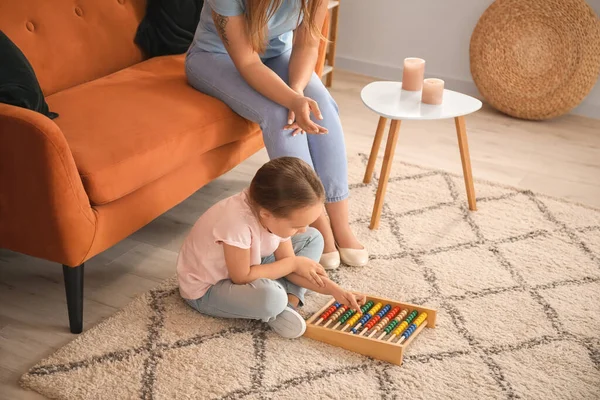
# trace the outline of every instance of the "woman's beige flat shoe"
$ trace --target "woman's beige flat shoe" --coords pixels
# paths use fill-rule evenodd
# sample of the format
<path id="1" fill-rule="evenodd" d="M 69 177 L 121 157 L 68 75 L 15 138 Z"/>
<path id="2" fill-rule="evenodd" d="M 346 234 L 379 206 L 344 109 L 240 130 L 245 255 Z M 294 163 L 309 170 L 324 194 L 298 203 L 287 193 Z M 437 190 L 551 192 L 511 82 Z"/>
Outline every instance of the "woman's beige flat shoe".
<path id="1" fill-rule="evenodd" d="M 320 260 L 320 264 L 322 265 L 324 269 L 329 270 L 338 268 L 340 265 L 340 254 L 337 250 L 333 252 L 323 253 Z"/>
<path id="2" fill-rule="evenodd" d="M 369 260 L 369 254 L 366 248 L 360 249 L 338 248 L 340 258 L 343 263 L 355 267 L 362 267 L 367 265 Z"/>

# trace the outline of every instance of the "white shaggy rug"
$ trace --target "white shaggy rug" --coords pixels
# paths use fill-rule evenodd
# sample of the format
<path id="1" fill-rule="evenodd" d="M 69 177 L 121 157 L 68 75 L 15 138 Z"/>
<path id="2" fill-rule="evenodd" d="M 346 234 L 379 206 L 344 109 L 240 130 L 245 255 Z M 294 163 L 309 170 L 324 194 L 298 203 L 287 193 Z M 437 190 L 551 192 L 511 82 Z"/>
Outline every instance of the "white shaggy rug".
<path id="1" fill-rule="evenodd" d="M 401 368 L 305 338 L 290 341 L 279 338 L 259 322 L 209 318 L 192 311 L 178 296 L 174 278 L 137 299 L 120 312 L 85 333 L 32 368 L 22 377 L 21 384 L 51 398 L 70 399 L 322 399 L 600 399 L 600 211 L 525 191 L 477 181 L 478 212 L 467 211 L 463 177 L 396 162 L 393 169 L 380 229 L 370 232 L 368 226 L 377 180 L 368 186 L 361 183 L 367 157 L 359 155 L 350 162 L 352 219 L 354 228 L 373 256 L 369 266 L 362 268 L 341 267 L 331 276 L 344 286 L 373 295 L 424 305 L 438 310 L 437 328 L 425 330 L 410 346 Z M 311 295 L 304 311 L 307 316 L 328 301 L 325 296 Z"/>

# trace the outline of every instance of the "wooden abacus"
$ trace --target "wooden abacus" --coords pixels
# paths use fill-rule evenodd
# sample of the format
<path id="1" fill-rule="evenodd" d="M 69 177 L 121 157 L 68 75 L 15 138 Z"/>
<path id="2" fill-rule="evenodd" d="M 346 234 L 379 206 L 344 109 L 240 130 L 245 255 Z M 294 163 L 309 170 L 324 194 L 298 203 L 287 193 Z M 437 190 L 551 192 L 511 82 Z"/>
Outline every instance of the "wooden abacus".
<path id="1" fill-rule="evenodd" d="M 358 313 L 338 303 L 333 299 L 306 321 L 307 326 L 304 336 L 377 359 L 398 365 L 402 364 L 404 350 L 409 346 L 425 327 L 434 328 L 437 311 L 415 305 L 367 295 L 367 301 Z"/>

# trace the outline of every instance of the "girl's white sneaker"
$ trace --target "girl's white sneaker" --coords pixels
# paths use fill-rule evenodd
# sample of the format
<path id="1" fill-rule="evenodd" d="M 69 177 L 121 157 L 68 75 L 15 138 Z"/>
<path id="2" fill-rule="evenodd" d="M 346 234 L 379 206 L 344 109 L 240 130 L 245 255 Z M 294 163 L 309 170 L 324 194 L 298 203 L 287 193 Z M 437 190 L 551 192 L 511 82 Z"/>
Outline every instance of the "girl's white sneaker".
<path id="1" fill-rule="evenodd" d="M 281 336 L 287 338 L 296 338 L 302 336 L 306 329 L 306 323 L 303 317 L 296 311 L 288 305 L 280 314 L 275 317 L 275 319 L 267 323 L 273 330 Z"/>

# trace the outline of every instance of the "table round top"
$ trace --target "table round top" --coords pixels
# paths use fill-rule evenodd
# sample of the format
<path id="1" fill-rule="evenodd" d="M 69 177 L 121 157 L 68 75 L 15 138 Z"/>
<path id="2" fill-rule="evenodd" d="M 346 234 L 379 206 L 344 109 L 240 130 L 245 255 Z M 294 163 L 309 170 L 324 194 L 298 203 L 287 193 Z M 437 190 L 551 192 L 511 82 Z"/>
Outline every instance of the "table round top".
<path id="1" fill-rule="evenodd" d="M 410 91 L 402 90 L 402 82 L 378 81 L 369 84 L 362 89 L 361 98 L 364 104 L 374 112 L 386 118 L 398 120 L 431 120 L 452 118 L 469 114 L 479 110 L 482 106 L 481 101 L 470 96 L 444 88 L 443 101 L 442 105 L 430 105 L 421 103 L 421 91 Z"/>

